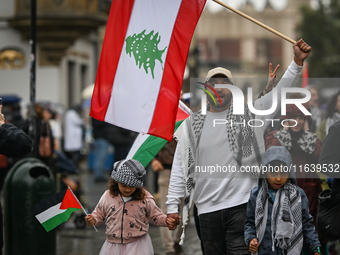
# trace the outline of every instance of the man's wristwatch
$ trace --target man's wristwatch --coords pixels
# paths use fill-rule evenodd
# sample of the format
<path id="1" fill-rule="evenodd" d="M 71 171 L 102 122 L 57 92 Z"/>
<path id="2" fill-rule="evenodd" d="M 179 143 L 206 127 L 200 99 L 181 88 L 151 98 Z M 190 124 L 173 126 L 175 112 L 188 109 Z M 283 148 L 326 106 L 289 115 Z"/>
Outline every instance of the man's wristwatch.
<path id="1" fill-rule="evenodd" d="M 318 247 L 312 252 L 315 253 L 316 253 L 316 252 L 322 255 L 320 247 Z"/>

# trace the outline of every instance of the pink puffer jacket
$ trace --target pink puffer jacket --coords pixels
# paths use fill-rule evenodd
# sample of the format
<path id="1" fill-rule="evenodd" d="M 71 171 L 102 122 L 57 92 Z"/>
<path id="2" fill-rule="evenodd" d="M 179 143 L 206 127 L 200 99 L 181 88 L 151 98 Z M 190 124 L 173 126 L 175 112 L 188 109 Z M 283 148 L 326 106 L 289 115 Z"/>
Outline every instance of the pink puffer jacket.
<path id="1" fill-rule="evenodd" d="M 96 221 L 96 226 L 101 225 L 105 220 L 106 228 L 107 241 L 114 243 L 129 243 L 134 241 L 148 232 L 149 226 L 149 220 L 153 222 L 156 225 L 166 227 L 166 216 L 156 204 L 152 195 L 146 191 L 146 198 L 143 200 L 132 200 L 125 202 L 120 195 L 115 197 L 110 194 L 108 190 L 106 190 L 98 203 L 92 214 Z"/>

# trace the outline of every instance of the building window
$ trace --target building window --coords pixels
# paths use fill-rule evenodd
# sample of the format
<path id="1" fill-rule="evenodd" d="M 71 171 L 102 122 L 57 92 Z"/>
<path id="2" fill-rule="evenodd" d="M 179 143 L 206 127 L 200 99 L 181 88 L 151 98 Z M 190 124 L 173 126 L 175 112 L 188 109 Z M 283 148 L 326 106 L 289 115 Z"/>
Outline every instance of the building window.
<path id="1" fill-rule="evenodd" d="M 241 48 L 240 39 L 217 39 L 216 41 L 216 45 L 218 60 L 218 62 L 228 66 L 229 68 L 233 67 L 234 68 L 238 68 L 240 64 L 241 56 Z"/>
<path id="2" fill-rule="evenodd" d="M 82 90 L 89 85 L 88 82 L 88 66 L 84 64 L 82 65 L 81 66 L 81 90 Z"/>
<path id="3" fill-rule="evenodd" d="M 274 65 L 281 63 L 282 63 L 282 40 L 280 39 L 258 39 L 256 48 L 257 48 L 256 52 L 257 56 L 256 63 L 255 63 L 257 68 L 260 69 L 267 69 L 269 64 L 270 63 L 274 63 Z"/>

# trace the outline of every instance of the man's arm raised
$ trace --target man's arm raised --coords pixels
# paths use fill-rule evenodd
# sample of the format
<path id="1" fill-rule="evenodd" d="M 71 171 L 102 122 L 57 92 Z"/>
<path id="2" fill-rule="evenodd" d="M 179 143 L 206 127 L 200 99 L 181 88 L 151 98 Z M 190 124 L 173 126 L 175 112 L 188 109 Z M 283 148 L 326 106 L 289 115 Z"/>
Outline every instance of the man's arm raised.
<path id="1" fill-rule="evenodd" d="M 271 119 L 280 111 L 281 103 L 281 92 L 282 88 L 293 87 L 297 84 L 305 59 L 310 55 L 311 51 L 311 47 L 307 43 L 300 39 L 293 46 L 294 58 L 286 71 L 283 76 L 278 83 L 276 87 L 277 89 L 277 107 L 275 111 L 271 114 L 264 116 L 255 116 L 260 119 L 262 118 Z M 271 109 L 273 102 L 273 97 L 272 92 L 266 94 L 259 99 L 255 103 L 256 109 Z M 262 128 L 263 132 L 271 122 L 266 122 L 266 124 Z"/>

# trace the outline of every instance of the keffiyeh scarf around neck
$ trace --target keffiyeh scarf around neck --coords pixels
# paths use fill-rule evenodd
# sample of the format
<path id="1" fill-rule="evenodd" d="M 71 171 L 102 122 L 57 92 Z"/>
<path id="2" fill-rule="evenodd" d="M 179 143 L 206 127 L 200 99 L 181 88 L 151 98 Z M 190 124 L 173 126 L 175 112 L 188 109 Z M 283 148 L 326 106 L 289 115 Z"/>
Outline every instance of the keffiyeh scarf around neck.
<path id="1" fill-rule="evenodd" d="M 195 165 L 196 153 L 206 117 L 200 111 L 189 116 L 181 125 L 175 133 L 174 137 L 177 141 L 177 154 L 184 173 L 184 180 L 186 186 L 183 207 L 182 221 L 183 223 L 183 235 L 182 233 L 180 244 L 183 244 L 185 236 L 185 227 L 188 223 L 188 217 L 193 198 L 195 187 Z M 260 148 L 258 140 L 252 128 L 247 125 L 230 125 L 231 120 L 235 123 L 247 123 L 252 116 L 246 104 L 244 115 L 233 115 L 233 105 L 232 103 L 225 118 L 229 121 L 226 125 L 226 132 L 231 150 L 235 159 L 240 166 L 245 166 L 260 165 L 264 151 Z M 254 171 L 250 173 L 253 174 L 257 177 L 259 173 Z"/>
<path id="2" fill-rule="evenodd" d="M 296 186 L 289 181 L 279 190 L 278 189 L 272 211 L 271 220 L 272 242 L 272 249 L 275 250 L 275 246 L 280 247 L 282 251 L 287 251 L 286 255 L 300 255 L 303 245 L 302 218 L 301 196 Z M 268 211 L 268 183 L 265 178 L 260 186 L 256 200 L 255 217 L 255 225 L 257 238 L 260 244 L 262 241 L 266 227 Z"/>

